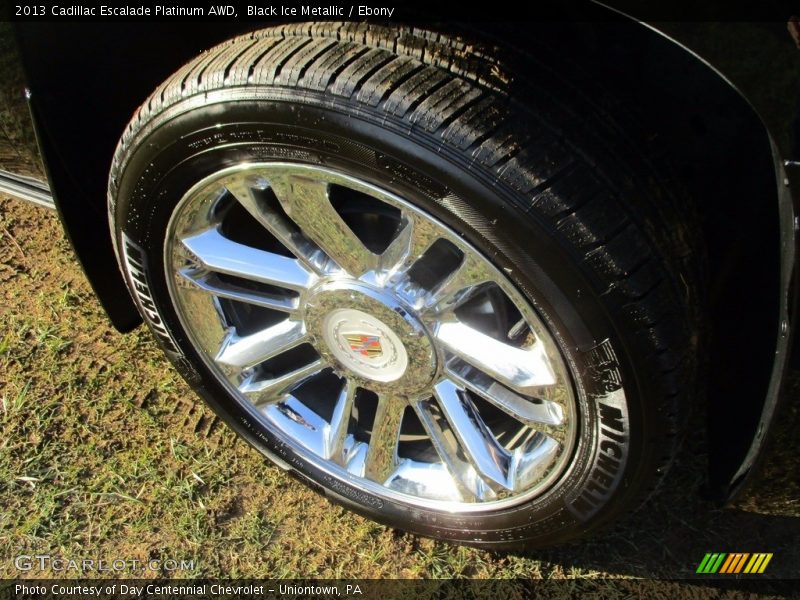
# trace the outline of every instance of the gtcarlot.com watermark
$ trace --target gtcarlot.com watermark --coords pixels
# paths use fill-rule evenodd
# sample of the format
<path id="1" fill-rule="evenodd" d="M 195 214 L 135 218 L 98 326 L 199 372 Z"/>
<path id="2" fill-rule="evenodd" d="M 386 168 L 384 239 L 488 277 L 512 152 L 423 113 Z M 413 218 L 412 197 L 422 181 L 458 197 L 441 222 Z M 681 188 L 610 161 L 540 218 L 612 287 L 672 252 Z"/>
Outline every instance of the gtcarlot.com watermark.
<path id="1" fill-rule="evenodd" d="M 77 572 L 82 573 L 104 572 L 108 573 L 139 572 L 150 571 L 162 573 L 167 572 L 195 571 L 195 559 L 152 559 L 148 560 L 128 559 L 95 559 L 83 558 L 79 559 L 59 557 L 46 554 L 37 554 L 35 555 L 21 555 L 16 557 L 14 563 L 17 570 L 28 572 L 33 571 L 55 573 Z"/>

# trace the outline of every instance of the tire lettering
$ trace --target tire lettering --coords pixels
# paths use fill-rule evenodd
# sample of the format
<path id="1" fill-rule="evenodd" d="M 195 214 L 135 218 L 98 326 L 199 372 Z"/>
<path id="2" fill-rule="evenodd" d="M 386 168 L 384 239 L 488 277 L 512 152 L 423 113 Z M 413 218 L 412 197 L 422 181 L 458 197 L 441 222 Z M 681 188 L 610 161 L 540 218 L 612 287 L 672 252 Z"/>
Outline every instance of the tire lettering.
<path id="1" fill-rule="evenodd" d="M 333 491 L 350 499 L 370 507 L 379 509 L 383 507 L 383 501 L 379 498 L 373 496 L 360 490 L 353 488 L 334 479 L 329 476 L 324 476 L 324 483 Z"/>
<path id="2" fill-rule="evenodd" d="M 585 489 L 588 492 L 598 492 L 599 497 L 603 497 L 607 493 L 608 489 L 600 484 L 595 476 L 595 478 L 590 480 Z"/>
<path id="3" fill-rule="evenodd" d="M 628 427 L 627 404 L 617 359 L 610 342 L 607 340 L 587 353 L 587 395 L 596 402 L 599 421 L 596 426 L 599 431 L 591 467 L 585 482 L 575 498 L 567 501 L 566 506 L 574 515 L 582 520 L 586 520 L 594 514 L 607 502 L 620 482 L 627 462 L 628 448 Z"/>
<path id="4" fill-rule="evenodd" d="M 600 445 L 600 449 L 607 454 L 616 458 L 621 458 L 622 453 L 619 447 L 615 442 L 608 440 L 604 440 Z"/>
<path id="5" fill-rule="evenodd" d="M 589 514 L 595 511 L 595 505 L 588 500 L 589 494 L 586 492 L 580 496 L 569 505 L 569 509 L 574 513 L 580 515 Z"/>
<path id="6" fill-rule="evenodd" d="M 618 479 L 621 475 L 623 462 L 626 456 L 624 449 L 626 438 L 619 433 L 625 433 L 621 409 L 600 401 L 599 406 L 601 426 L 600 434 L 601 440 L 598 446 L 599 452 L 596 457 L 594 468 L 579 497 L 570 505 L 573 512 L 583 513 L 584 517 L 596 511 L 611 494 Z"/>
<path id="7" fill-rule="evenodd" d="M 625 442 L 625 437 L 613 432 L 608 429 L 604 428 L 602 431 L 603 435 L 621 444 Z"/>
<path id="8" fill-rule="evenodd" d="M 602 454 L 597 457 L 597 467 L 609 473 L 613 474 L 617 472 L 619 468 L 619 461 L 615 460 L 604 454 Z"/>
<path id="9" fill-rule="evenodd" d="M 144 318 L 166 351 L 176 359 L 183 359 L 176 342 L 163 323 L 163 320 L 152 298 L 146 275 L 146 260 L 144 251 L 123 233 L 122 238 L 122 245 L 124 262 L 134 299 Z"/>
<path id="10" fill-rule="evenodd" d="M 622 413 L 620 409 L 602 403 L 599 405 L 600 411 L 600 417 L 603 425 L 618 432 L 623 433 L 624 431 L 624 426 L 622 422 Z"/>
<path id="11" fill-rule="evenodd" d="M 601 470 L 599 470 L 594 474 L 594 479 L 602 486 L 606 489 L 610 488 L 611 485 L 613 485 L 613 478 L 605 473 Z"/>

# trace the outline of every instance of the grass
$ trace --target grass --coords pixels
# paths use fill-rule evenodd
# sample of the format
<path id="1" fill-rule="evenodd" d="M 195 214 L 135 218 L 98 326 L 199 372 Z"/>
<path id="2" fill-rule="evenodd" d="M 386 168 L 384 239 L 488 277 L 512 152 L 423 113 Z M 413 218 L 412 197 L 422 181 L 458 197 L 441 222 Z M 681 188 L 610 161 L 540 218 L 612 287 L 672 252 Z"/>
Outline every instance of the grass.
<path id="1" fill-rule="evenodd" d="M 499 554 L 423 539 L 373 523 L 332 504 L 274 468 L 218 422 L 168 364 L 144 328 L 122 336 L 111 328 L 76 262 L 54 214 L 12 199 L 0 199 L 0 227 L 7 232 L 0 242 L 0 456 L 0 579 L 26 575 L 13 568 L 16 555 L 43 553 L 76 558 L 120 557 L 142 561 L 168 558 L 194 561 L 194 569 L 179 572 L 151 571 L 141 575 L 155 577 L 483 578 L 512 578 L 521 587 L 527 579 L 688 578 L 706 551 L 767 551 L 776 553 L 768 572 L 773 577 L 800 578 L 797 541 L 800 530 L 800 492 L 793 450 L 775 455 L 767 465 L 767 478 L 735 509 L 717 510 L 703 502 L 697 493 L 702 481 L 701 436 L 693 436 L 665 494 L 599 539 L 547 551 Z M 647 593 L 667 598 L 677 593 L 702 596 L 709 590 L 699 584 L 662 583 Z M 783 447 L 796 450 L 799 427 L 796 408 L 783 423 Z M 643 582 L 627 581 L 625 594 L 636 594 Z M 793 377 L 793 396 L 800 394 L 800 378 Z"/>

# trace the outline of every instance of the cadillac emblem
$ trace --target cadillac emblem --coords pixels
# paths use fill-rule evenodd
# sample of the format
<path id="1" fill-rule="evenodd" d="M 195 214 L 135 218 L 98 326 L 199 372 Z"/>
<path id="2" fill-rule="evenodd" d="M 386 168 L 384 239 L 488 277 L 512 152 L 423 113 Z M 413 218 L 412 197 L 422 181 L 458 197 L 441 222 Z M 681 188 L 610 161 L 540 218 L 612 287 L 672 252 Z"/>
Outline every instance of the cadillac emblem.
<path id="1" fill-rule="evenodd" d="M 359 354 L 368 358 L 376 358 L 383 355 L 383 349 L 381 345 L 380 336 L 360 334 L 345 334 L 345 338 L 348 343 L 351 350 Z"/>

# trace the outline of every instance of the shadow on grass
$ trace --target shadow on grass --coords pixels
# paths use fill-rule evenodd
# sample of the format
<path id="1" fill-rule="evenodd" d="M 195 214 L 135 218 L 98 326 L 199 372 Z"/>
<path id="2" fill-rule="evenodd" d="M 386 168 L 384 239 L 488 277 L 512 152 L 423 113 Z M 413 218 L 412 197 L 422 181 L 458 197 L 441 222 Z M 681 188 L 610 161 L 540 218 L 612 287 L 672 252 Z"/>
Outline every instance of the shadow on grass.
<path id="1" fill-rule="evenodd" d="M 750 590 L 761 581 L 766 589 L 770 588 L 769 580 L 794 580 L 800 586 L 800 477 L 797 454 L 800 448 L 800 370 L 790 374 L 785 391 L 785 404 L 773 432 L 774 437 L 758 475 L 743 496 L 731 507 L 719 509 L 701 497 L 705 466 L 702 433 L 689 436 L 660 493 L 644 507 L 601 537 L 547 551 L 532 551 L 517 555 L 584 569 L 593 569 L 625 576 L 673 579 L 696 578 L 699 584 Z M 707 552 L 768 552 L 774 554 L 765 574 L 747 577 L 696 575 L 695 570 Z M 704 427 L 701 421 L 692 427 L 697 433 Z"/>

